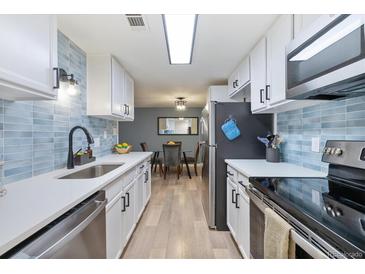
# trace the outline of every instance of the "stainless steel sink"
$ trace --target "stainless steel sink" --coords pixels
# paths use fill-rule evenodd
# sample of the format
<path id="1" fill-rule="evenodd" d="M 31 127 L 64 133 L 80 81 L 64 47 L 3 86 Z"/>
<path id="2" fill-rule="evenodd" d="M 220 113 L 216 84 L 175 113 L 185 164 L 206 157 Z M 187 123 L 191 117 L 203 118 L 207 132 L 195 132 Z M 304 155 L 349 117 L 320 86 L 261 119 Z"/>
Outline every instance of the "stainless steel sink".
<path id="1" fill-rule="evenodd" d="M 106 164 L 94 165 L 89 167 L 61 177 L 58 179 L 90 179 L 102 176 L 106 174 L 123 165 L 124 163 L 120 164 Z"/>

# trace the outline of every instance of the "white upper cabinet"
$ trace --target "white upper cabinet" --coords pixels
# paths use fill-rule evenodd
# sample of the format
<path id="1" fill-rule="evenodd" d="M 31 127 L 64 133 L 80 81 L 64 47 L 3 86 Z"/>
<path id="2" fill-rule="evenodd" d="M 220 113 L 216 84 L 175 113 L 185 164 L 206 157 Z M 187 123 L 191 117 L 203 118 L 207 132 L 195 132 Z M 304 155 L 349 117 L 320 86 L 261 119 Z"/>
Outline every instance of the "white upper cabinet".
<path id="1" fill-rule="evenodd" d="M 292 40 L 293 36 L 293 15 L 282 15 L 276 22 L 269 30 L 266 35 L 267 47 L 267 81 L 265 93 L 265 97 L 268 105 L 274 105 L 278 103 L 282 102 L 286 100 L 286 56 L 285 48 L 288 43 Z"/>
<path id="2" fill-rule="evenodd" d="M 293 39 L 293 15 L 281 15 L 275 22 L 268 31 L 251 52 L 250 66 L 251 70 L 251 109 L 253 113 L 274 113 L 291 110 L 319 103 L 318 101 L 308 100 L 286 100 L 286 53 L 285 49 L 287 44 Z"/>
<path id="3" fill-rule="evenodd" d="M 87 60 L 87 74 L 88 78 L 87 103 L 87 115 L 124 121 L 134 121 L 134 82 L 130 75 L 125 70 L 122 66 L 116 59 L 109 55 L 98 55 L 88 55 Z"/>
<path id="4" fill-rule="evenodd" d="M 26 100 L 53 99 L 57 99 L 57 73 L 57 24 L 55 15 L 0 15 L 0 37 L 2 37 L 0 45 L 0 98 L 10 100 Z"/>
<path id="5" fill-rule="evenodd" d="M 124 102 L 125 108 L 124 116 L 126 120 L 134 121 L 134 81 L 132 77 L 127 73 L 125 73 L 124 80 L 124 90 L 125 98 Z"/>
<path id="6" fill-rule="evenodd" d="M 316 21 L 322 14 L 295 14 L 294 17 L 294 38 L 302 31 Z"/>
<path id="7" fill-rule="evenodd" d="M 251 108 L 252 112 L 266 108 L 265 92 L 266 88 L 266 37 L 263 37 L 257 44 L 251 53 Z"/>
<path id="8" fill-rule="evenodd" d="M 248 55 L 234 71 L 230 76 L 228 80 L 228 93 L 230 97 L 234 96 L 238 92 L 250 82 L 250 60 Z"/>
<path id="9" fill-rule="evenodd" d="M 111 61 L 111 75 L 112 73 L 111 80 L 112 84 L 111 89 L 111 98 L 112 106 L 111 104 L 112 110 L 112 114 L 118 116 L 123 116 L 123 115 L 125 111 L 124 98 L 124 94 L 125 90 L 124 85 L 125 73 L 123 67 L 115 60 L 117 59 L 112 58 Z"/>

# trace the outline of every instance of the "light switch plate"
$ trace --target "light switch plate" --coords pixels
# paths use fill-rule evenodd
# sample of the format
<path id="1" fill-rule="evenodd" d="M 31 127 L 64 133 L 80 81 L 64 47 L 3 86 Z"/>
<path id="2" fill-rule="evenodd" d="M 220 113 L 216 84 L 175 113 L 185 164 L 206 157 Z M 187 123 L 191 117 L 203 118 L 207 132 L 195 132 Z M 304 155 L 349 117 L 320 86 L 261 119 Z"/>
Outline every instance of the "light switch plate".
<path id="1" fill-rule="evenodd" d="M 318 137 L 312 137 L 311 148 L 312 151 L 315 152 L 320 152 L 320 138 Z"/>
<path id="2" fill-rule="evenodd" d="M 95 148 L 100 147 L 100 138 L 94 138 L 94 147 L 97 147 Z"/>

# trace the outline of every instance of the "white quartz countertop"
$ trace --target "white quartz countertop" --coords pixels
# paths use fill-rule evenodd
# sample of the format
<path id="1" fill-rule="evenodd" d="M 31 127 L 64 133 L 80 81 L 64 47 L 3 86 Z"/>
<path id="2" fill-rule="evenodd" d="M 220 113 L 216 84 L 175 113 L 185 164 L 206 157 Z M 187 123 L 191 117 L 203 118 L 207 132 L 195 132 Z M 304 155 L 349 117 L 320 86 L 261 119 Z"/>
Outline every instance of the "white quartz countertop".
<path id="1" fill-rule="evenodd" d="M 242 159 L 226 159 L 225 161 L 228 165 L 232 167 L 247 177 L 326 177 L 328 174 L 310 169 L 293 164 L 285 162 L 275 163 L 268 162 L 263 159 L 258 160 Z"/>
<path id="2" fill-rule="evenodd" d="M 9 250 L 42 228 L 97 191 L 102 189 L 114 180 L 130 169 L 142 162 L 151 156 L 152 152 L 132 152 L 128 154 L 120 155 L 113 154 L 97 158 L 96 161 L 86 165 L 79 166 L 72 170 L 62 169 L 6 185 L 7 193 L 4 197 L 0 197 L 0 255 Z M 91 179 L 56 179 L 68 174 L 95 164 L 119 164 L 124 163 L 122 166 L 102 176 Z"/>

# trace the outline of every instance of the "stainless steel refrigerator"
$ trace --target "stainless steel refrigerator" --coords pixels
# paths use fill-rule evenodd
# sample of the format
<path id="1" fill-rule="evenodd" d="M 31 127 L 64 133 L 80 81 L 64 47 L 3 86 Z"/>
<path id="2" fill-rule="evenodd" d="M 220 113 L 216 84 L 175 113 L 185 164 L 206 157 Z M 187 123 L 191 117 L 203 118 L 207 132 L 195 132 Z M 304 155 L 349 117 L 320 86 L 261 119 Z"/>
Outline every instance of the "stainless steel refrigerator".
<path id="1" fill-rule="evenodd" d="M 269 114 L 251 114 L 251 103 L 233 102 L 218 102 L 210 101 L 202 112 L 202 116 L 200 120 L 200 141 L 202 144 L 202 159 L 203 165 L 202 176 L 203 180 L 202 195 L 203 206 L 208 225 L 212 228 L 219 230 L 227 230 L 226 217 L 226 168 L 225 159 L 265 159 L 265 146 L 257 140 L 257 136 L 264 136 L 273 129 L 273 115 Z M 230 116 L 236 120 L 241 133 L 237 139 L 230 141 L 225 137 L 220 127 L 224 122 Z"/>

